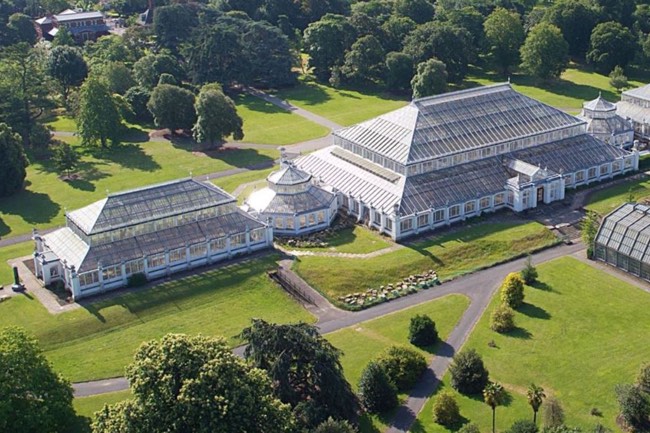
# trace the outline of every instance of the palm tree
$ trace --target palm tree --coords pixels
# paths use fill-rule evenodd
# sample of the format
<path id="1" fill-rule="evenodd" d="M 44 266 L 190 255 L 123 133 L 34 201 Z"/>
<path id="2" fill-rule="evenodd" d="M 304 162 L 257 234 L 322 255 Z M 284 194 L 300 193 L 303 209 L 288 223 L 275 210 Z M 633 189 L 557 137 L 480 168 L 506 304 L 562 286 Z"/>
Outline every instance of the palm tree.
<path id="1" fill-rule="evenodd" d="M 532 408 L 534 413 L 533 422 L 536 423 L 536 416 L 539 409 L 543 401 L 546 396 L 543 388 L 538 386 L 533 383 L 529 387 L 527 391 L 527 396 L 528 402 Z"/>
<path id="2" fill-rule="evenodd" d="M 492 433 L 495 433 L 495 419 L 496 407 L 502 404 L 504 400 L 505 396 L 505 391 L 502 385 L 498 383 L 493 382 L 489 382 L 486 386 L 483 391 L 484 402 L 492 408 Z"/>

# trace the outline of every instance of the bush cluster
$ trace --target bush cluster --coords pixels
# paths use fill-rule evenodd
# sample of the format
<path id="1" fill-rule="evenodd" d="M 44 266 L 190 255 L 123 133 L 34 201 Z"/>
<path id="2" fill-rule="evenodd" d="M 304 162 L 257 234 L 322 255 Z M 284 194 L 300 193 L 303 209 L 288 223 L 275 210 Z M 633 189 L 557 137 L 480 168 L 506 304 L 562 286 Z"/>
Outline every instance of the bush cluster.
<path id="1" fill-rule="evenodd" d="M 447 391 L 442 391 L 436 398 L 433 407 L 433 418 L 436 423 L 446 427 L 450 427 L 459 423 L 461 419 L 459 407 L 451 392 Z"/>
<path id="2" fill-rule="evenodd" d="M 451 386 L 459 392 L 466 395 L 476 395 L 480 394 L 488 383 L 489 375 L 479 354 L 473 349 L 468 349 L 460 352 L 455 355 L 450 366 L 451 382 Z"/>
<path id="3" fill-rule="evenodd" d="M 379 356 L 377 362 L 385 370 L 387 375 L 395 385 L 399 391 L 407 391 L 413 387 L 428 365 L 424 356 L 414 350 L 403 347 L 396 346 L 392 346 Z"/>
<path id="4" fill-rule="evenodd" d="M 420 347 L 429 346 L 435 344 L 438 340 L 438 334 L 435 323 L 429 316 L 423 315 L 417 315 L 411 318 L 409 330 L 409 340 L 411 344 Z"/>
<path id="5" fill-rule="evenodd" d="M 515 328 L 514 315 L 514 311 L 508 306 L 504 304 L 501 304 L 493 311 L 490 317 L 490 328 L 494 331 L 500 333 L 506 333 L 511 331 Z"/>

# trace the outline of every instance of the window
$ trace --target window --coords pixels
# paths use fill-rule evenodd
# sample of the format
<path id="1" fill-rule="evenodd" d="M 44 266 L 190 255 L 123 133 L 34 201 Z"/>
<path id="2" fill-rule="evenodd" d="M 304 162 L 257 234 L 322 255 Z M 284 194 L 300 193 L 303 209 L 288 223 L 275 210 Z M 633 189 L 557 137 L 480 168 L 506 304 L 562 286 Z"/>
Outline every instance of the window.
<path id="1" fill-rule="evenodd" d="M 565 185 L 568 186 L 572 185 L 573 183 L 573 181 L 572 176 L 568 175 L 566 176 L 564 176 Z"/>
<path id="2" fill-rule="evenodd" d="M 125 265 L 125 269 L 126 275 L 129 275 L 143 272 L 144 270 L 144 260 L 140 259 L 141 260 L 136 260 L 128 262 Z"/>
<path id="3" fill-rule="evenodd" d="M 165 255 L 163 254 L 158 254 L 160 255 L 155 255 L 147 258 L 147 264 L 148 268 L 156 268 L 165 265 Z"/>
<path id="4" fill-rule="evenodd" d="M 318 223 L 322 223 L 325 222 L 325 212 L 324 210 L 322 210 L 317 213 Z"/>
<path id="5" fill-rule="evenodd" d="M 476 208 L 476 203 L 475 201 L 472 201 L 465 203 L 465 214 L 469 214 L 475 212 Z"/>
<path id="6" fill-rule="evenodd" d="M 79 279 L 81 287 L 82 286 L 86 286 L 98 283 L 99 279 L 98 277 L 98 273 L 95 271 L 91 272 L 89 272 L 81 274 L 79 274 Z"/>
<path id="7" fill-rule="evenodd" d="M 403 220 L 402 220 L 400 224 L 400 228 L 401 232 L 406 232 L 412 230 L 413 226 L 413 222 L 412 218 L 407 218 Z"/>
<path id="8" fill-rule="evenodd" d="M 275 228 L 282 229 L 284 228 L 284 219 L 281 217 L 275 217 L 275 225 L 274 223 Z"/>
<path id="9" fill-rule="evenodd" d="M 439 222 L 444 220 L 444 210 L 436 210 L 434 213 L 434 222 Z"/>
<path id="10" fill-rule="evenodd" d="M 308 221 L 310 226 L 316 224 L 316 218 L 314 213 L 310 213 L 308 217 Z"/>
<path id="11" fill-rule="evenodd" d="M 600 168 L 600 173 L 601 175 L 605 175 L 609 173 L 609 166 L 607 165 L 602 165 Z"/>
<path id="12" fill-rule="evenodd" d="M 503 204 L 504 202 L 504 193 L 499 193 L 494 196 L 494 205 L 495 207 Z"/>
<path id="13" fill-rule="evenodd" d="M 299 218 L 299 226 L 301 229 L 306 227 L 306 221 L 307 223 L 306 217 L 305 215 L 301 215 Z"/>
<path id="14" fill-rule="evenodd" d="M 179 262 L 182 261 L 186 261 L 186 248 L 179 248 L 169 252 L 169 263 Z"/>
<path id="15" fill-rule="evenodd" d="M 596 168 L 593 167 L 588 169 L 588 175 L 587 173 L 588 179 L 592 179 L 596 177 Z"/>
<path id="16" fill-rule="evenodd" d="M 261 228 L 253 230 L 250 233 L 250 238 L 251 242 L 259 242 L 264 240 L 265 236 L 265 229 Z"/>
<path id="17" fill-rule="evenodd" d="M 230 244 L 231 248 L 245 244 L 245 233 L 240 233 L 230 237 Z"/>
<path id="18" fill-rule="evenodd" d="M 615 172 L 620 171 L 621 169 L 621 165 L 620 161 L 614 161 L 612 164 L 612 171 Z"/>
<path id="19" fill-rule="evenodd" d="M 392 231 L 393 229 L 393 220 L 389 219 L 386 219 L 386 227 L 385 227 L 387 231 Z"/>
<path id="20" fill-rule="evenodd" d="M 103 280 L 111 280 L 122 276 L 122 270 L 121 265 L 116 265 L 118 266 L 112 266 L 105 268 L 102 270 L 102 274 Z"/>
<path id="21" fill-rule="evenodd" d="M 376 224 L 381 224 L 381 214 L 379 211 L 375 211 L 373 218 L 373 222 Z"/>
<path id="22" fill-rule="evenodd" d="M 449 219 L 457 217 L 460 215 L 460 205 L 456 205 L 449 208 Z"/>
<path id="23" fill-rule="evenodd" d="M 287 224 L 288 225 L 286 225 L 288 229 L 294 229 L 294 225 L 295 219 L 292 217 L 290 217 L 286 219 Z"/>
<path id="24" fill-rule="evenodd" d="M 480 209 L 486 209 L 490 207 L 490 199 L 489 197 L 485 197 L 480 200 Z"/>
<path id="25" fill-rule="evenodd" d="M 632 159 L 630 158 L 626 158 L 624 164 L 625 168 L 633 167 L 632 166 Z"/>
<path id="26" fill-rule="evenodd" d="M 206 256 L 207 252 L 207 244 L 197 244 L 199 245 L 194 245 L 190 246 L 190 257 L 193 258 L 203 257 Z"/>
<path id="27" fill-rule="evenodd" d="M 418 227 L 422 227 L 428 225 L 429 221 L 428 222 L 429 216 L 428 214 L 418 215 Z"/>
<path id="28" fill-rule="evenodd" d="M 223 250 L 227 247 L 226 246 L 225 238 L 221 238 L 210 241 L 209 247 L 211 252 L 215 252 L 218 251 Z"/>
<path id="29" fill-rule="evenodd" d="M 579 171 L 575 173 L 575 179 L 576 183 L 578 183 L 584 181 L 584 175 L 585 175 L 584 171 Z"/>
<path id="30" fill-rule="evenodd" d="M 50 268 L 50 277 L 53 278 L 59 277 L 59 270 L 58 266 L 53 266 L 55 267 Z"/>

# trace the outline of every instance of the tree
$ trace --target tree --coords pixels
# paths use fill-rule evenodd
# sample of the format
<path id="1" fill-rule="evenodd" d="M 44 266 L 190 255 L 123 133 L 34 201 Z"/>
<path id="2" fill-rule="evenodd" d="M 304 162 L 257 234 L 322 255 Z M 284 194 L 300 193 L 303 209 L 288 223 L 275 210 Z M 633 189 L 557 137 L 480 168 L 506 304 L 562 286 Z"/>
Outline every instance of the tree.
<path id="1" fill-rule="evenodd" d="M 355 418 L 359 407 L 357 399 L 349 384 L 345 379 L 340 361 L 341 352 L 321 336 L 316 327 L 303 323 L 288 325 L 280 325 L 268 323 L 260 319 L 254 319 L 251 326 L 242 331 L 241 338 L 246 344 L 245 357 L 255 366 L 267 371 L 274 385 L 275 393 L 283 402 L 291 405 L 295 418 L 302 427 L 313 428 L 330 417 L 343 420 L 351 420 Z"/>
<path id="2" fill-rule="evenodd" d="M 390 379 L 396 386 L 399 391 L 407 391 L 412 388 L 427 368 L 427 362 L 423 355 L 411 349 L 398 346 L 391 346 L 380 355 L 377 360 L 378 364 L 383 368 Z"/>
<path id="3" fill-rule="evenodd" d="M 515 327 L 514 315 L 514 311 L 508 305 L 502 304 L 495 308 L 490 317 L 490 329 L 496 332 L 501 333 L 506 333 L 512 331 Z"/>
<path id="4" fill-rule="evenodd" d="M 533 418 L 533 423 L 536 424 L 536 417 L 543 400 L 546 396 L 542 387 L 538 386 L 532 383 L 527 390 L 527 399 L 529 404 L 533 410 L 534 415 Z"/>
<path id="5" fill-rule="evenodd" d="M 166 84 L 161 84 L 154 89 L 147 105 L 148 109 L 152 113 L 156 125 L 161 128 L 168 128 L 173 135 L 178 129 L 187 130 L 191 129 L 196 120 L 196 113 L 194 107 L 194 95 L 189 91 L 177 86 Z"/>
<path id="6" fill-rule="evenodd" d="M 552 78 L 558 78 L 568 65 L 568 45 L 561 32 L 557 27 L 547 23 L 541 23 L 534 27 L 529 33 L 521 49 L 521 54 L 522 62 L 521 67 L 529 73 L 544 80 Z"/>
<path id="7" fill-rule="evenodd" d="M 536 424 L 529 420 L 516 420 L 512 425 L 507 431 L 507 433 L 538 433 L 538 429 Z"/>
<path id="8" fill-rule="evenodd" d="M 101 68 L 101 75 L 106 82 L 111 92 L 116 94 L 123 95 L 131 88 L 137 84 L 129 68 L 123 62 L 108 62 Z"/>
<path id="9" fill-rule="evenodd" d="M 13 43 L 24 42 L 34 46 L 38 38 L 34 23 L 30 17 L 22 13 L 15 13 L 10 16 L 7 27 L 11 39 Z"/>
<path id="10" fill-rule="evenodd" d="M 26 169 L 28 162 L 24 152 L 20 137 L 5 123 L 0 123 L 0 197 L 8 196 L 16 192 L 22 188 L 26 177 Z"/>
<path id="11" fill-rule="evenodd" d="M 289 408 L 272 395 L 272 383 L 264 371 L 250 366 L 243 360 L 234 354 L 223 339 L 175 334 L 168 334 L 161 339 L 146 342 L 136 351 L 133 363 L 127 367 L 127 375 L 134 398 L 111 406 L 105 406 L 96 416 L 93 426 L 93 433 L 134 433 L 146 431 L 166 431 L 208 433 L 227 433 L 235 431 L 252 431 L 264 433 L 286 433 L 292 427 Z"/>
<path id="12" fill-rule="evenodd" d="M 229 21 L 219 20 L 214 26 L 201 28 L 195 35 L 185 54 L 187 61 L 189 75 L 194 83 L 219 82 L 228 85 L 237 81 L 241 82 L 241 78 L 247 76 L 249 67 L 246 63 L 247 57 L 242 55 L 243 50 L 240 35 L 241 29 L 234 25 Z"/>
<path id="13" fill-rule="evenodd" d="M 488 382 L 483 390 L 484 401 L 487 405 L 491 407 L 492 411 L 492 433 L 495 433 L 495 425 L 496 407 L 500 405 L 504 402 L 506 395 L 505 391 L 502 385 L 498 383 L 492 382 Z"/>
<path id="14" fill-rule="evenodd" d="M 422 63 L 434 57 L 445 64 L 450 82 L 460 82 L 467 74 L 469 61 L 474 57 L 471 34 L 466 30 L 448 23 L 433 21 L 419 26 L 407 36 L 404 42 L 404 52 L 412 57 L 414 64 Z"/>
<path id="15" fill-rule="evenodd" d="M 524 297 L 524 281 L 518 273 L 509 273 L 501 286 L 501 300 L 503 304 L 515 309 L 519 307 L 523 303 Z"/>
<path id="16" fill-rule="evenodd" d="M 559 28 L 569 45 L 568 53 L 575 57 L 584 58 L 589 46 L 589 40 L 592 32 L 598 21 L 598 11 L 594 8 L 592 4 L 584 0 L 559 0 L 550 5 L 546 10 L 544 17 L 545 21 Z"/>
<path id="17" fill-rule="evenodd" d="M 383 413 L 396 407 L 398 403 L 396 386 L 391 380 L 382 366 L 378 362 L 370 361 L 363 371 L 359 383 L 359 398 L 362 405 L 369 413 Z"/>
<path id="18" fill-rule="evenodd" d="M 456 354 L 453 359 L 449 369 L 451 376 L 451 386 L 459 392 L 466 395 L 474 395 L 481 394 L 488 382 L 489 374 L 483 363 L 482 359 L 478 353 L 473 349 L 467 349 Z"/>
<path id="19" fill-rule="evenodd" d="M 588 211 L 583 219 L 581 223 L 581 237 L 583 242 L 587 247 L 587 256 L 589 259 L 593 258 L 594 246 L 595 239 L 598 232 L 599 224 L 599 218 L 597 213 L 590 211 Z"/>
<path id="20" fill-rule="evenodd" d="M 612 21 L 621 23 L 622 26 L 629 27 L 633 25 L 633 14 L 635 10 L 635 0 L 595 0 L 596 6 L 600 8 L 601 21 Z"/>
<path id="21" fill-rule="evenodd" d="M 59 375 L 55 373 L 33 337 L 27 335 L 24 330 L 16 327 L 8 327 L 0 330 L 0 362 L 4 367 L 0 373 L 0 432 L 51 432 L 62 433 L 71 430 L 74 425 L 75 413 L 72 405 L 73 393 L 70 384 Z M 6 127 L 0 124 L 0 137 Z M 2 157 L 0 164 L 5 161 Z M 19 138 L 15 141 L 20 144 Z"/>
<path id="22" fill-rule="evenodd" d="M 48 73 L 58 82 L 61 87 L 64 100 L 67 105 L 69 91 L 71 87 L 79 86 L 86 78 L 88 74 L 88 70 L 87 65 L 83 58 L 80 50 L 74 47 L 66 46 L 57 46 L 52 49 L 48 61 Z"/>
<path id="23" fill-rule="evenodd" d="M 146 55 L 133 64 L 133 76 L 140 85 L 149 89 L 154 88 L 158 83 L 161 75 L 165 73 L 170 74 L 178 81 L 183 77 L 184 73 L 179 63 L 174 57 L 168 55 L 161 54 L 157 55 Z"/>
<path id="24" fill-rule="evenodd" d="M 380 26 L 383 33 L 382 44 L 385 50 L 399 52 L 403 49 L 403 43 L 406 36 L 417 27 L 416 23 L 409 18 L 392 15 Z"/>
<path id="25" fill-rule="evenodd" d="M 237 80 L 244 83 L 257 85 L 265 87 L 281 87 L 293 85 L 297 79 L 292 70 L 294 58 L 288 38 L 276 27 L 264 22 L 248 21 L 242 28 L 241 40 L 242 56 L 248 68 L 245 80 Z"/>
<path id="26" fill-rule="evenodd" d="M 446 65 L 437 59 L 433 58 L 417 65 L 417 72 L 413 77 L 411 81 L 411 86 L 413 90 L 413 98 L 420 98 L 437 94 L 442 93 L 446 90 L 447 84 L 447 72 Z"/>
<path id="27" fill-rule="evenodd" d="M 409 342 L 414 345 L 421 347 L 433 345 L 438 341 L 438 334 L 435 323 L 428 315 L 415 315 L 410 319 L 409 334 Z"/>
<path id="28" fill-rule="evenodd" d="M 604 73 L 609 73 L 616 66 L 624 67 L 633 59 L 637 49 L 637 44 L 636 39 L 629 29 L 616 22 L 607 22 L 596 25 L 591 35 L 589 50 L 587 54 L 587 58 L 588 62 L 594 65 L 596 69 Z"/>
<path id="29" fill-rule="evenodd" d="M 633 15 L 634 21 L 634 29 L 637 33 L 650 34 L 650 4 L 638 4 Z"/>
<path id="30" fill-rule="evenodd" d="M 451 392 L 447 391 L 441 391 L 435 399 L 433 406 L 433 418 L 436 423 L 446 427 L 452 427 L 458 424 L 461 420 L 459 407 Z"/>
<path id="31" fill-rule="evenodd" d="M 477 424 L 473 423 L 465 423 L 458 431 L 458 433 L 480 433 L 480 429 L 478 428 Z"/>
<path id="32" fill-rule="evenodd" d="M 52 41 L 52 46 L 55 47 L 64 46 L 68 46 L 73 47 L 77 45 L 72 35 L 69 30 L 65 27 L 59 27 L 57 33 L 54 37 Z"/>
<path id="33" fill-rule="evenodd" d="M 161 46 L 172 50 L 176 50 L 178 46 L 189 38 L 192 29 L 196 27 L 198 23 L 198 15 L 199 4 L 185 3 L 176 3 L 156 7 L 153 20 L 153 27 L 156 37 L 157 43 Z"/>
<path id="34" fill-rule="evenodd" d="M 386 84 L 389 89 L 398 91 L 401 90 L 405 90 L 410 88 L 410 83 L 414 75 L 412 59 L 407 55 L 400 52 L 390 52 L 386 57 Z"/>
<path id="35" fill-rule="evenodd" d="M 636 381 L 636 386 L 643 392 L 650 395 L 650 362 L 649 362 L 641 366 Z"/>
<path id="36" fill-rule="evenodd" d="M 650 410 L 650 402 L 643 393 L 637 386 L 625 384 L 616 385 L 616 394 L 621 416 L 627 425 L 633 429 L 643 431 L 649 422 Z"/>
<path id="37" fill-rule="evenodd" d="M 445 21 L 447 21 L 453 25 L 463 28 L 469 32 L 472 38 L 472 45 L 480 50 L 484 47 L 485 43 L 484 24 L 485 18 L 474 6 L 465 6 L 461 8 L 450 10 L 445 10 L 436 16 L 436 18 Z"/>
<path id="38" fill-rule="evenodd" d="M 234 102 L 222 92 L 218 85 L 206 85 L 201 90 L 195 104 L 195 109 L 197 117 L 197 121 L 193 128 L 194 139 L 200 143 L 206 141 L 213 147 L 215 142 L 223 140 L 227 136 L 233 135 L 235 140 L 239 140 L 243 139 L 243 121 L 237 112 Z"/>
<path id="39" fill-rule="evenodd" d="M 119 139 L 122 128 L 122 120 L 114 100 L 106 84 L 100 79 L 90 76 L 82 86 L 80 91 L 79 108 L 76 121 L 79 135 L 82 139 L 82 145 L 86 146 L 95 145 L 98 141 L 103 149 L 107 147 L 109 141 L 114 145 L 119 143 Z"/>
<path id="40" fill-rule="evenodd" d="M 524 267 L 520 273 L 521 277 L 526 285 L 530 285 L 536 282 L 538 277 L 538 273 L 535 267 L 532 263 L 532 258 L 529 254 L 526 259 Z"/>
<path id="41" fill-rule="evenodd" d="M 325 421 L 316 427 L 311 433 L 356 433 L 356 431 L 352 425 L 346 421 L 335 420 L 330 417 Z"/>
<path id="42" fill-rule="evenodd" d="M 129 104 L 134 117 L 131 121 L 142 122 L 148 122 L 153 120 L 152 115 L 147 106 L 147 104 L 152 94 L 146 88 L 139 86 L 134 86 L 127 90 L 124 96 L 125 99 Z"/>
<path id="43" fill-rule="evenodd" d="M 396 14 L 400 16 L 407 17 L 419 24 L 422 24 L 432 20 L 435 12 L 434 5 L 428 0 L 395 0 L 394 7 Z"/>
<path id="44" fill-rule="evenodd" d="M 556 428 L 562 426 L 564 423 L 564 412 L 563 408 L 561 404 L 557 399 L 553 397 L 549 397 L 544 404 L 543 419 L 543 424 L 545 429 L 550 428 Z"/>
<path id="45" fill-rule="evenodd" d="M 52 148 L 52 159 L 58 171 L 63 172 L 69 177 L 71 171 L 77 167 L 79 160 L 79 155 L 72 146 L 64 142 L 60 142 Z"/>
<path id="46" fill-rule="evenodd" d="M 384 73 L 384 68 L 386 55 L 382 47 L 377 38 L 371 35 L 367 35 L 360 38 L 353 44 L 351 48 L 345 55 L 345 60 L 341 69 L 343 74 L 349 79 L 364 82 L 369 82 L 376 81 L 383 77 Z"/>
<path id="47" fill-rule="evenodd" d="M 495 63 L 504 75 L 507 75 L 511 67 L 519 63 L 519 51 L 524 40 L 524 29 L 519 14 L 507 10 L 503 8 L 496 8 L 487 18 L 484 24 L 485 34 L 485 38 L 489 47 L 490 55 Z"/>
<path id="48" fill-rule="evenodd" d="M 304 33 L 304 46 L 306 53 L 310 55 L 309 65 L 313 70 L 314 75 L 321 81 L 327 80 L 330 76 L 333 67 L 341 65 L 344 61 L 344 55 L 347 50 L 352 44 L 354 39 L 351 37 L 354 33 L 351 25 L 344 16 L 328 14 L 318 21 L 310 24 L 306 29 Z"/>
<path id="49" fill-rule="evenodd" d="M 628 86 L 628 79 L 626 75 L 625 77 L 624 71 L 622 67 L 617 65 L 612 71 L 609 75 L 609 81 L 610 85 L 620 91 L 624 88 Z"/>

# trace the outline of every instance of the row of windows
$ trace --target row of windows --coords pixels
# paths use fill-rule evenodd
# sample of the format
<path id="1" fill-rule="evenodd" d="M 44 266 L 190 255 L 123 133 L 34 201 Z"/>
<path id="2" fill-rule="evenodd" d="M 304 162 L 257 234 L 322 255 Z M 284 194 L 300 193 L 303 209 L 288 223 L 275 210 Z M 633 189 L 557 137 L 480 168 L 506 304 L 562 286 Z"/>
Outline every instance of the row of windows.
<path id="1" fill-rule="evenodd" d="M 302 229 L 306 227 L 324 223 L 326 219 L 326 214 L 324 210 L 322 210 L 315 213 L 311 213 L 307 215 L 302 215 L 297 218 L 298 227 Z M 274 220 L 274 224 L 275 228 L 280 229 L 294 229 L 296 222 L 296 218 L 290 217 L 276 217 Z M 356 207 L 358 211 L 358 203 Z"/>

